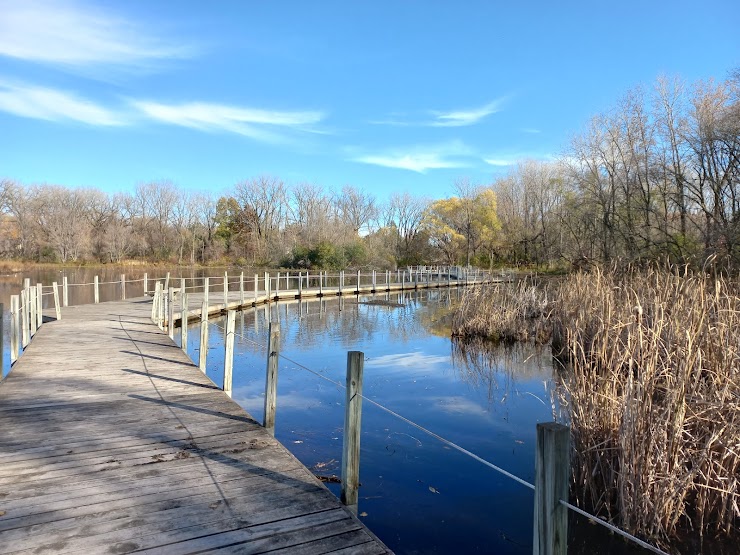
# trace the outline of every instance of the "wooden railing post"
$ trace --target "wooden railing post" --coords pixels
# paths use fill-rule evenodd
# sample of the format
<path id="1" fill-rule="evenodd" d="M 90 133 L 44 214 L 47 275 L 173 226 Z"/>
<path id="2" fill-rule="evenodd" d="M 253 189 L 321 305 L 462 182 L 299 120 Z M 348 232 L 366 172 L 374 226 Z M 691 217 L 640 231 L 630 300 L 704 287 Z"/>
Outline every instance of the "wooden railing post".
<path id="1" fill-rule="evenodd" d="M 41 327 L 43 323 L 43 287 L 41 283 L 37 283 L 36 287 L 37 289 L 37 299 L 36 297 L 37 303 L 37 329 Z"/>
<path id="2" fill-rule="evenodd" d="M 341 501 L 356 513 L 358 500 L 360 443 L 363 371 L 364 363 L 364 353 L 357 351 L 349 351 L 347 358 L 346 393 L 341 482 Z"/>
<path id="3" fill-rule="evenodd" d="M 255 305 L 256 305 L 258 297 L 259 283 L 259 278 L 258 274 L 254 274 L 254 299 Z"/>
<path id="4" fill-rule="evenodd" d="M 360 292 L 361 278 L 361 272 L 359 269 L 357 272 L 357 294 L 361 293 Z"/>
<path id="5" fill-rule="evenodd" d="M 147 297 L 148 291 L 148 273 L 145 272 L 143 276 L 143 295 Z"/>
<path id="6" fill-rule="evenodd" d="M 120 276 L 121 284 L 121 300 L 125 300 L 126 299 L 125 278 L 125 274 L 121 274 Z"/>
<path id="7" fill-rule="evenodd" d="M 185 288 L 181 288 L 181 348 L 187 355 L 188 335 L 188 294 L 185 290 Z"/>
<path id="8" fill-rule="evenodd" d="M 207 301 L 203 300 L 202 303 L 200 317 L 200 334 L 199 357 L 199 368 L 205 375 L 207 367 L 208 336 L 208 305 Z"/>
<path id="9" fill-rule="evenodd" d="M 29 336 L 29 289 L 24 288 L 21 293 L 21 305 L 20 309 L 22 318 L 22 347 L 25 348 L 28 344 L 30 339 Z"/>
<path id="10" fill-rule="evenodd" d="M 275 291 L 274 293 L 275 297 L 279 297 L 280 285 L 280 272 L 277 272 L 276 278 Z"/>
<path id="11" fill-rule="evenodd" d="M 11 353 L 10 351 L 11 367 L 19 357 L 20 352 L 19 343 L 20 321 L 20 302 L 19 295 L 11 295 L 11 315 L 10 328 L 11 334 L 10 343 Z"/>
<path id="12" fill-rule="evenodd" d="M 323 272 L 321 271 L 319 271 L 319 297 L 323 297 Z"/>
<path id="13" fill-rule="evenodd" d="M 58 286 L 57 282 L 52 282 L 54 301 L 56 319 L 61 320 L 60 300 L 59 297 Z"/>
<path id="14" fill-rule="evenodd" d="M 233 357 L 234 352 L 235 315 L 237 311 L 231 310 L 227 311 L 225 338 L 224 343 L 225 347 L 224 360 L 224 373 L 223 390 L 230 398 L 232 394 Z"/>
<path id="15" fill-rule="evenodd" d="M 159 299 L 159 290 L 160 284 L 158 280 L 155 284 L 155 290 L 152 302 L 151 319 L 155 324 L 159 325 L 158 319 L 159 311 L 158 307 Z"/>
<path id="16" fill-rule="evenodd" d="M 30 328 L 30 337 L 32 338 L 36 334 L 37 328 L 37 317 L 36 315 L 38 303 L 37 302 L 37 288 L 32 286 L 29 290 L 28 300 L 29 304 Z"/>
<path id="17" fill-rule="evenodd" d="M 97 304 L 100 302 L 99 287 L 99 276 L 95 275 L 97 276 L 94 276 L 94 303 Z"/>
<path id="18" fill-rule="evenodd" d="M 240 306 L 243 306 L 245 303 L 244 281 L 244 273 L 242 272 L 240 273 L 239 286 L 239 292 Z"/>
<path id="19" fill-rule="evenodd" d="M 210 286 L 209 277 L 204 277 L 203 280 L 203 299 L 207 306 L 208 305 L 209 299 L 209 292 Z"/>
<path id="20" fill-rule="evenodd" d="M 569 459 L 569 443 L 570 431 L 567 426 L 552 422 L 536 424 L 535 491 L 533 549 L 534 555 L 567 555 L 567 508 L 561 504 L 560 499 L 568 501 Z"/>
<path id="21" fill-rule="evenodd" d="M 265 272 L 264 276 L 265 282 L 265 291 L 266 299 L 270 301 L 270 277 L 268 272 Z"/>
<path id="22" fill-rule="evenodd" d="M 167 328 L 168 334 L 171 339 L 174 339 L 174 287 L 169 287 L 167 291 Z"/>
<path id="23" fill-rule="evenodd" d="M 224 271 L 223 293 L 224 297 L 223 295 L 224 308 L 228 307 L 228 294 L 229 290 L 228 277 L 228 273 Z"/>
<path id="24" fill-rule="evenodd" d="M 169 289 L 170 276 L 170 272 L 168 272 L 166 273 L 165 282 L 163 288 L 163 289 L 166 293 Z"/>
<path id="25" fill-rule="evenodd" d="M 0 302 L 0 378 L 1 380 L 3 375 L 4 369 L 4 304 Z"/>
<path id="26" fill-rule="evenodd" d="M 301 299 L 302 297 L 302 272 L 299 272 L 298 277 L 298 298 Z"/>
<path id="27" fill-rule="evenodd" d="M 344 283 L 344 270 L 339 271 L 338 284 L 338 292 L 341 297 L 342 294 L 343 287 Z"/>
<path id="28" fill-rule="evenodd" d="M 62 288 L 63 286 L 62 297 L 63 307 L 68 307 L 68 278 L 65 274 L 65 276 L 63 276 Z"/>
<path id="29" fill-rule="evenodd" d="M 275 420 L 277 393 L 278 366 L 280 342 L 280 327 L 278 322 L 271 322 L 269 325 L 269 337 L 267 353 L 266 383 L 265 390 L 264 419 L 263 418 L 264 426 L 273 437 L 275 433 Z"/>

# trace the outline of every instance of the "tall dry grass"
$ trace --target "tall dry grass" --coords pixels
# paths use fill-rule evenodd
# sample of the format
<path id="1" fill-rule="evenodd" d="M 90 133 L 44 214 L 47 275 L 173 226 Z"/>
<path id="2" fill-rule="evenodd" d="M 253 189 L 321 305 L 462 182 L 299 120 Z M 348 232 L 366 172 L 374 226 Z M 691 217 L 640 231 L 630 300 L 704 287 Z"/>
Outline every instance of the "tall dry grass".
<path id="1" fill-rule="evenodd" d="M 547 310 L 541 310 L 541 329 L 549 329 L 564 365 L 560 374 L 563 404 L 569 408 L 573 442 L 573 495 L 581 505 L 632 532 L 664 544 L 686 530 L 703 536 L 736 536 L 740 519 L 740 292 L 737 280 L 670 271 L 645 270 L 622 273 L 596 271 L 572 276 L 548 290 Z M 481 310 L 498 310 L 494 296 L 484 305 L 481 298 L 476 301 Z"/>

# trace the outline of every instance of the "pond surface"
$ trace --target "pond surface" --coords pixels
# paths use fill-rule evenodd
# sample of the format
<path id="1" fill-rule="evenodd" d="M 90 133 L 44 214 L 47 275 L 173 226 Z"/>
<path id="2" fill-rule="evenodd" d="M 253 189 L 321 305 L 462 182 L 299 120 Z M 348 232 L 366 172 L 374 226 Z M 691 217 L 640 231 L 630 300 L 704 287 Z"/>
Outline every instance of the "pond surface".
<path id="1" fill-rule="evenodd" d="M 345 390 L 325 379 L 345 383 L 347 350 L 365 352 L 363 395 L 532 483 L 534 476 L 535 423 L 552 420 L 559 407 L 551 401 L 552 369 L 549 353 L 529 348 L 497 352 L 495 357 L 465 354 L 452 348 L 446 319 L 460 292 L 454 289 L 276 304 L 238 313 L 232 397 L 260 422 L 263 413 L 268 321 L 280 322 L 282 359 L 279 366 L 276 437 L 318 476 L 340 475 Z M 396 553 L 532 553 L 533 492 L 377 407 L 365 401 L 362 420 L 359 514 L 364 522 Z M 211 320 L 207 375 L 220 386 L 223 381 L 223 319 Z M 199 337 L 197 324 L 189 330 L 188 352 L 195 361 L 198 357 Z M 338 484 L 328 484 L 338 496 Z"/>

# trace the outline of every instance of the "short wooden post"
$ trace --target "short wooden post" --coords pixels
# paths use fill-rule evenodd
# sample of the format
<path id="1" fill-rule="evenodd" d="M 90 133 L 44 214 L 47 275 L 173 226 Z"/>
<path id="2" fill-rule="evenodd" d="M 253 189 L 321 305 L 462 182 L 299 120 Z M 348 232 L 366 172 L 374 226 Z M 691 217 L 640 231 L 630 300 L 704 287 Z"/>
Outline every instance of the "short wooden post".
<path id="1" fill-rule="evenodd" d="M 277 272 L 276 278 L 275 293 L 274 292 L 275 297 L 279 297 L 280 285 L 280 272 Z"/>
<path id="2" fill-rule="evenodd" d="M 359 351 L 349 351 L 347 358 L 346 397 L 341 480 L 342 482 L 340 500 L 356 513 L 358 500 L 360 443 L 363 371 L 364 363 L 364 354 Z"/>
<path id="3" fill-rule="evenodd" d="M 203 300 L 202 303 L 200 317 L 200 334 L 199 357 L 199 368 L 205 375 L 207 367 L 208 336 L 208 304 L 206 300 Z"/>
<path id="4" fill-rule="evenodd" d="M 378 271 L 374 270 L 372 272 L 372 292 L 374 292 L 376 291 L 377 281 L 377 272 Z"/>
<path id="5" fill-rule="evenodd" d="M 188 329 L 188 294 L 183 288 L 181 291 L 181 348 L 187 355 Z"/>
<path id="6" fill-rule="evenodd" d="M 302 297 L 302 272 L 299 272 L 298 277 L 298 298 L 301 299 Z"/>
<path id="7" fill-rule="evenodd" d="M 242 272 L 240 273 L 239 286 L 239 301 L 241 307 L 245 304 L 244 279 L 244 273 Z"/>
<path id="8" fill-rule="evenodd" d="M 160 311 L 159 320 L 161 324 L 160 326 L 163 331 L 166 326 L 166 320 L 168 312 L 168 303 L 167 292 L 162 284 L 162 286 L 160 289 L 160 300 L 159 307 Z"/>
<path id="9" fill-rule="evenodd" d="M 361 293 L 360 292 L 361 276 L 361 272 L 359 269 L 357 272 L 357 294 Z"/>
<path id="10" fill-rule="evenodd" d="M 209 299 L 209 291 L 210 287 L 209 278 L 204 276 L 203 281 L 203 298 L 204 302 L 208 305 Z"/>
<path id="11" fill-rule="evenodd" d="M 52 282 L 54 301 L 56 319 L 61 320 L 60 300 L 59 297 L 58 286 L 57 282 Z"/>
<path id="12" fill-rule="evenodd" d="M 225 339 L 224 372 L 223 390 L 230 398 L 232 394 L 232 383 L 233 365 L 234 345 L 235 319 L 236 311 L 232 310 L 227 311 Z"/>
<path id="13" fill-rule="evenodd" d="M 37 330 L 37 318 L 36 314 L 37 310 L 37 288 L 31 287 L 29 290 L 28 300 L 29 304 L 30 330 L 30 337 L 32 338 L 35 334 Z"/>
<path id="14" fill-rule="evenodd" d="M 43 287 L 41 283 L 37 283 L 37 298 L 36 296 L 37 304 L 37 329 L 41 327 L 43 323 Z"/>
<path id="15" fill-rule="evenodd" d="M 342 291 L 344 283 L 344 272 L 343 270 L 339 272 L 338 285 L 338 292 L 340 296 L 342 295 Z"/>
<path id="16" fill-rule="evenodd" d="M 569 444 L 570 432 L 567 426 L 552 422 L 537 424 L 536 433 L 535 488 L 533 549 L 534 555 L 567 555 L 567 508 L 561 504 L 560 500 L 568 501 L 569 457 Z"/>
<path id="17" fill-rule="evenodd" d="M 155 290 L 154 295 L 152 300 L 152 304 L 151 317 L 152 321 L 158 324 L 158 309 L 159 293 L 159 289 L 160 283 L 157 281 L 155 284 Z"/>
<path id="18" fill-rule="evenodd" d="M 99 287 L 99 276 L 95 275 L 97 276 L 94 276 L 94 303 L 97 304 L 100 302 Z"/>
<path id="19" fill-rule="evenodd" d="M 62 288 L 63 287 L 62 297 L 63 307 L 68 307 L 68 278 L 65 274 L 65 276 L 63 276 Z"/>
<path id="20" fill-rule="evenodd" d="M 148 274 L 145 272 L 143 275 L 143 292 L 144 296 L 148 296 Z"/>
<path id="21" fill-rule="evenodd" d="M 174 298 L 174 288 L 170 287 L 167 291 L 167 305 L 168 309 L 167 316 L 167 326 L 168 334 L 171 339 L 174 339 L 174 305 L 175 307 Z"/>
<path id="22" fill-rule="evenodd" d="M 21 305 L 20 309 L 22 318 L 22 347 L 24 348 L 28 345 L 29 341 L 29 289 L 25 288 L 21 292 Z"/>
<path id="23" fill-rule="evenodd" d="M 254 274 L 254 300 L 255 304 L 257 303 L 259 286 L 259 278 L 258 274 Z"/>
<path id="24" fill-rule="evenodd" d="M 4 304 L 0 302 L 0 378 L 1 380 L 3 375 L 4 369 Z"/>
<path id="25" fill-rule="evenodd" d="M 225 309 L 228 305 L 228 294 L 229 290 L 228 277 L 228 273 L 224 271 L 223 292 L 223 298 L 224 307 Z"/>
<path id="26" fill-rule="evenodd" d="M 402 273 L 401 278 L 401 288 L 402 290 L 405 289 L 405 281 L 406 273 L 405 269 Z"/>
<path id="27" fill-rule="evenodd" d="M 270 434 L 274 436 L 275 430 L 275 419 L 277 394 L 278 365 L 280 341 L 280 327 L 278 322 L 271 322 L 269 325 L 269 337 L 267 353 L 267 362 L 264 411 L 264 426 Z"/>
<path id="28" fill-rule="evenodd" d="M 30 282 L 30 278 L 24 278 L 23 284 L 23 288 L 26 289 L 30 288 L 31 287 Z"/>
<path id="29" fill-rule="evenodd" d="M 10 342 L 11 353 L 10 351 L 11 367 L 19 357 L 20 352 L 19 343 L 20 321 L 20 302 L 19 295 L 11 295 L 11 312 L 10 329 L 11 333 Z"/>
<path id="30" fill-rule="evenodd" d="M 323 297 L 323 273 L 321 270 L 319 273 L 319 297 Z"/>
<path id="31" fill-rule="evenodd" d="M 120 276 L 121 284 L 121 300 L 125 300 L 126 299 L 125 280 L 125 274 L 121 274 Z"/>
<path id="32" fill-rule="evenodd" d="M 264 276 L 265 284 L 265 291 L 266 299 L 269 300 L 270 298 L 270 277 L 268 272 L 265 272 Z"/>

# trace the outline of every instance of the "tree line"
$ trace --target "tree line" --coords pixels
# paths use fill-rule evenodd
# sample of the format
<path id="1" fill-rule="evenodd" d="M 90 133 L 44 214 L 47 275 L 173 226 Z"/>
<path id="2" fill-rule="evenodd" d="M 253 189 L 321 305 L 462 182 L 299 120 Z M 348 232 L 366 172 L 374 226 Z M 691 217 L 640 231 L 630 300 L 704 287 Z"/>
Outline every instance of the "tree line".
<path id="1" fill-rule="evenodd" d="M 523 160 L 506 175 L 481 185 L 464 178 L 455 180 L 451 197 L 436 200 L 399 192 L 382 202 L 356 186 L 332 190 L 310 183 L 287 184 L 277 177 L 259 176 L 239 182 L 225 195 L 188 191 L 167 180 L 138 184 L 133 192 L 109 194 L 97 189 L 22 184 L 9 179 L 0 180 L 0 256 L 45 262 L 119 262 L 129 259 L 187 264 L 222 262 L 246 265 L 331 268 L 369 266 L 390 268 L 409 264 L 546 265 L 562 266 L 595 262 L 662 259 L 698 263 L 717 255 L 737 265 L 740 259 L 740 69 L 724 81 L 688 85 L 677 79 L 660 78 L 652 87 L 632 89 L 609 110 L 594 117 L 555 161 Z"/>

